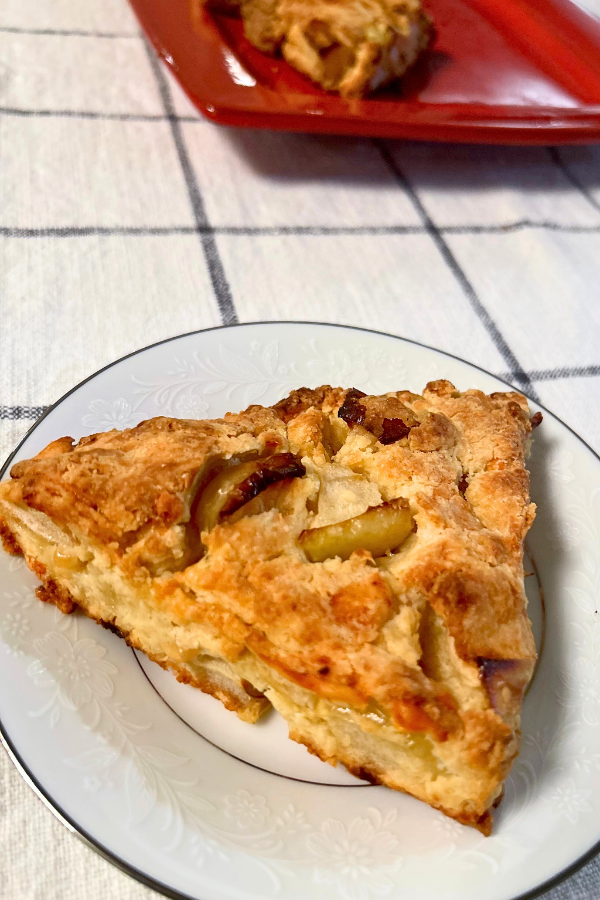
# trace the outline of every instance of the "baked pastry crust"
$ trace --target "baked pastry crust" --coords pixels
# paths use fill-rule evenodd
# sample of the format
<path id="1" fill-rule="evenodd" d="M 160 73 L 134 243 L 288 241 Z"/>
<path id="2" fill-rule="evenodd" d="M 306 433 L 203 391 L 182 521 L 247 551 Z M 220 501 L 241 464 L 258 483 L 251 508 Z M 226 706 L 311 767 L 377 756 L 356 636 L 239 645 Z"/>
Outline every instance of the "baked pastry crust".
<path id="1" fill-rule="evenodd" d="M 432 40 L 433 32 L 431 20 L 423 10 L 418 0 L 303 0 L 196 0 L 196 13 L 203 3 L 224 12 L 239 10 L 243 19 L 245 36 L 258 49 L 271 55 L 280 52 L 291 65 L 329 91 L 334 91 L 345 97 L 357 97 L 372 92 L 402 76 Z"/>
<path id="2" fill-rule="evenodd" d="M 377 397 L 327 386 L 296 391 L 272 408 L 255 407 L 211 422 L 155 418 L 129 430 L 55 441 L 33 459 L 14 464 L 10 481 L 0 484 L 0 531 L 8 552 L 21 552 L 42 582 L 37 595 L 68 613 L 77 606 L 184 680 L 213 695 L 250 722 L 272 704 L 287 718 L 291 737 L 331 764 L 339 762 L 362 777 L 410 793 L 464 823 L 490 833 L 492 809 L 518 748 L 521 698 L 534 666 L 535 652 L 523 585 L 523 540 L 534 516 L 524 458 L 531 427 L 526 399 L 517 393 L 458 392 L 449 381 L 428 383 L 422 395 L 401 391 Z M 383 512 L 394 527 L 387 553 Z M 373 538 L 372 523 L 381 515 L 382 532 Z"/>

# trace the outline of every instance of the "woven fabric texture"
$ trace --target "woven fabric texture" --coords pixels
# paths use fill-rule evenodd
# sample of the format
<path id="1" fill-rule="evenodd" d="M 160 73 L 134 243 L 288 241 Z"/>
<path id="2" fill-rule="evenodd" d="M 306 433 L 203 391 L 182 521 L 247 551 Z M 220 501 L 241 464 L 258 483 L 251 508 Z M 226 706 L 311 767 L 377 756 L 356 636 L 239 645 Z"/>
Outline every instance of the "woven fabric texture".
<path id="1" fill-rule="evenodd" d="M 85 3 L 69 0 L 3 0 L 0 7 L 0 454 L 3 460 L 38 416 L 72 386 L 112 360 L 157 340 L 204 327 L 256 320 L 309 320 L 345 323 L 395 333 L 456 354 L 499 375 L 546 405 L 600 453 L 600 147 L 495 148 L 333 138 L 226 129 L 203 120 L 149 49 L 125 0 Z M 0 898 L 8 900 L 140 900 L 158 896 L 104 861 L 59 823 L 31 791 L 1 751 Z M 593 900 L 600 897 L 600 862 L 595 860 L 545 896 L 543 900 Z M 585 0 L 585 7 L 600 15 L 600 0 Z"/>

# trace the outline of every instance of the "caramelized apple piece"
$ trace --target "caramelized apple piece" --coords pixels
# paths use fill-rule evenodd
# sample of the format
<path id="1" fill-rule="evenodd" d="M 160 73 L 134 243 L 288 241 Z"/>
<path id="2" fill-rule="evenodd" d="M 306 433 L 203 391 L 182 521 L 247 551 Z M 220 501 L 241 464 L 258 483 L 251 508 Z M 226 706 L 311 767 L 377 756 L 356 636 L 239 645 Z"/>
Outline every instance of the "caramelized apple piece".
<path id="1" fill-rule="evenodd" d="M 351 388 L 347 392 L 343 403 L 338 410 L 338 417 L 342 419 L 351 427 L 355 425 L 363 425 L 366 418 L 366 407 L 358 401 L 367 396 L 365 393 L 355 388 Z"/>
<path id="2" fill-rule="evenodd" d="M 227 521 L 233 524 L 242 518 L 254 516 L 276 509 L 284 515 L 290 515 L 294 509 L 294 495 L 290 488 L 292 479 L 286 478 L 267 487 L 255 497 L 243 505 L 233 513 L 227 515 Z"/>
<path id="3" fill-rule="evenodd" d="M 356 549 L 365 549 L 371 552 L 373 557 L 378 557 L 398 548 L 406 539 L 413 529 L 414 523 L 407 501 L 401 498 L 370 508 L 362 514 L 338 523 L 302 532 L 298 542 L 311 562 L 318 562 L 337 556 L 347 560 Z"/>
<path id="4" fill-rule="evenodd" d="M 305 468 L 289 453 L 281 453 L 265 459 L 246 462 L 226 468 L 209 483 L 202 493 L 195 514 L 195 518 L 199 531 L 210 531 L 224 516 L 231 515 L 271 485 L 286 479 L 304 476 Z"/>
<path id="5" fill-rule="evenodd" d="M 344 420 L 350 429 L 359 424 L 376 437 L 382 445 L 388 445 L 396 442 L 409 435 L 411 429 L 419 426 L 419 421 L 411 410 L 395 396 L 391 395 L 371 396 L 365 395 L 362 391 L 353 388 L 347 392 L 344 401 L 338 412 L 338 417 Z"/>
<path id="6" fill-rule="evenodd" d="M 70 571 L 81 571 L 86 567 L 86 562 L 77 555 L 71 548 L 60 546 L 54 551 L 54 563 L 58 568 Z"/>
<path id="7" fill-rule="evenodd" d="M 534 664 L 534 659 L 494 659 L 479 657 L 477 659 L 481 680 L 487 690 L 493 708 L 503 719 L 508 720 L 515 715 L 515 711 L 520 708 L 524 691 L 531 677 Z"/>

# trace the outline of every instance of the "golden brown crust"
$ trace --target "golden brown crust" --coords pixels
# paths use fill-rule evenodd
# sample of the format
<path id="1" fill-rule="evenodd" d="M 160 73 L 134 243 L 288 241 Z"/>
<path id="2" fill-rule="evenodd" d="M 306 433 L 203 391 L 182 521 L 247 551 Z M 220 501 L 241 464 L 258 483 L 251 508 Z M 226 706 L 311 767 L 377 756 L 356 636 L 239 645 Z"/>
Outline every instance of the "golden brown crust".
<path id="1" fill-rule="evenodd" d="M 151 557 L 158 564 L 161 553 L 165 554 L 164 568 L 174 568 L 187 540 L 184 526 L 190 519 L 189 498 L 195 486 L 210 469 L 212 461 L 226 459 L 234 455 L 262 455 L 284 447 L 283 426 L 277 416 L 268 409 L 259 414 L 206 422 L 157 418 L 124 432 L 113 431 L 83 438 L 75 446 L 69 437 L 56 442 L 32 460 L 16 463 L 11 470 L 11 476 L 18 486 L 19 501 L 48 515 L 55 523 L 103 544 L 118 558 L 126 557 L 132 565 Z"/>
<path id="2" fill-rule="evenodd" d="M 19 544 L 14 535 L 7 525 L 2 517 L 0 515 L 0 541 L 5 552 L 11 555 L 18 556 L 22 556 L 23 552 Z"/>
<path id="3" fill-rule="evenodd" d="M 36 596 L 43 602 L 53 604 L 64 614 L 71 614 L 75 609 L 77 605 L 69 591 L 65 587 L 60 585 L 52 579 L 48 579 L 36 589 Z"/>
<path id="4" fill-rule="evenodd" d="M 440 787 L 422 794 L 431 804 L 484 831 L 489 828 L 489 809 L 517 751 L 520 699 L 532 671 L 535 649 L 525 609 L 522 562 L 523 540 L 534 515 L 524 457 L 531 426 L 525 399 L 516 393 L 486 395 L 478 391 L 459 392 L 447 381 L 429 383 L 422 395 L 397 391 L 377 397 L 338 388 L 299 389 L 270 409 L 256 406 L 212 422 L 154 419 L 129 430 L 91 436 L 74 445 L 69 437 L 53 443 L 34 459 L 16 464 L 0 493 L 6 516 L 26 509 L 48 517 L 73 542 L 97 549 L 174 628 L 199 627 L 214 652 L 233 665 L 251 655 L 261 672 L 336 709 L 348 707 L 368 732 L 367 715 L 399 735 L 420 735 L 440 772 L 453 771 L 469 796 L 461 801 Z M 361 513 L 400 498 L 407 500 L 416 529 L 401 547 L 376 560 L 363 546 L 348 557 L 310 563 L 298 538 L 309 529 L 360 517 Z M 287 460 L 296 476 L 264 490 L 229 516 L 226 502 L 217 525 L 198 533 L 204 487 L 219 472 L 241 472 L 231 494 L 244 494 L 249 463 L 267 457 Z M 302 743 L 313 743 L 319 753 L 399 789 L 408 789 L 394 768 L 371 762 L 338 742 L 313 739 L 308 724 L 290 726 Z M 64 606 L 64 580 L 29 554 L 26 561 L 46 584 L 42 598 Z M 231 707 L 240 702 L 206 674 L 191 680 Z M 189 681 L 189 669 L 155 653 L 152 657 Z M 2 528 L 10 550 L 19 546 L 18 525 Z M 265 684 L 250 682 L 261 696 Z"/>
<path id="5" fill-rule="evenodd" d="M 286 397 L 273 406 L 273 410 L 281 419 L 287 425 L 301 414 L 309 410 L 315 410 L 327 415 L 338 409 L 343 402 L 346 393 L 344 389 L 324 385 L 314 389 L 302 388 L 293 391 Z M 257 407 L 251 407 L 251 411 Z"/>

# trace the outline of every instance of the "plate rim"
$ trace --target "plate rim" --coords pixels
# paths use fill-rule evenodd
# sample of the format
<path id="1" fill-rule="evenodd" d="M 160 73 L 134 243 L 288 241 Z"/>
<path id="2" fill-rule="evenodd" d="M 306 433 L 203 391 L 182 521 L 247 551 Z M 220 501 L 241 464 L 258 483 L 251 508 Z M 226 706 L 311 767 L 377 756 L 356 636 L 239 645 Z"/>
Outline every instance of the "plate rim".
<path id="1" fill-rule="evenodd" d="M 513 390 L 517 390 L 538 408 L 552 416 L 586 448 L 600 464 L 600 455 L 572 428 L 545 406 L 511 383 L 478 365 L 454 354 L 416 340 L 374 329 L 337 323 L 300 320 L 256 320 L 256 321 L 218 325 L 190 331 L 159 340 L 122 356 L 95 371 L 75 385 L 49 406 L 25 433 L 0 467 L 0 481 L 4 477 L 19 450 L 45 418 L 80 388 L 107 370 L 131 358 L 156 347 L 195 335 L 228 329 L 241 329 L 257 326 L 271 326 L 302 325 L 334 328 L 372 334 L 396 340 L 426 349 L 458 361 L 496 379 Z M 99 855 L 120 870 L 144 885 L 173 900 L 198 900 L 189 894 L 176 890 L 148 875 L 107 848 L 63 810 L 24 762 L 0 719 L 0 741 L 19 774 L 48 809 L 68 830 Z M 563 882 L 573 875 L 600 853 L 600 840 L 564 869 L 538 886 L 515 896 L 510 900 L 534 900 Z"/>

